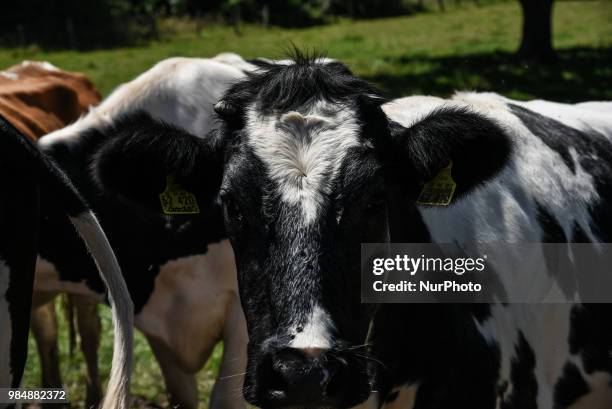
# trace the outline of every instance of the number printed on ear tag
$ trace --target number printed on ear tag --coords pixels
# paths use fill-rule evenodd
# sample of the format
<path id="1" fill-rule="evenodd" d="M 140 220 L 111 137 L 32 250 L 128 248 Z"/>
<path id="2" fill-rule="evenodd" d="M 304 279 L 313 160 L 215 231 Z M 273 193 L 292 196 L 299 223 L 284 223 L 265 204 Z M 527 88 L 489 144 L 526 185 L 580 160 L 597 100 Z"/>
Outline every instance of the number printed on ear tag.
<path id="1" fill-rule="evenodd" d="M 431 205 L 446 206 L 450 204 L 456 188 L 456 184 L 451 175 L 452 165 L 452 160 L 448 165 L 448 166 L 440 170 L 440 172 L 431 180 L 425 184 L 417 200 L 417 204 L 422 205 Z"/>
<path id="2" fill-rule="evenodd" d="M 166 189 L 159 195 L 162 208 L 165 214 L 171 215 L 182 214 L 199 214 L 200 210 L 195 195 L 185 190 L 175 182 L 174 177 L 168 176 Z"/>

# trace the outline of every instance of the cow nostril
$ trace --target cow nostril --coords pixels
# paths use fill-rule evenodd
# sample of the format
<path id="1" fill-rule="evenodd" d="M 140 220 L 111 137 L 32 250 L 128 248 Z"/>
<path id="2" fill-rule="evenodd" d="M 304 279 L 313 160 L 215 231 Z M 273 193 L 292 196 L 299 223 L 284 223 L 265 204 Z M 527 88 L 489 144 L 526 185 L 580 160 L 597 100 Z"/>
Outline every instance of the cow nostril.
<path id="1" fill-rule="evenodd" d="M 273 406 L 294 406 L 320 404 L 330 405 L 343 397 L 347 392 L 348 370 L 344 361 L 329 354 L 327 350 L 319 348 L 285 348 L 274 353 L 272 357 L 271 376 L 268 381 L 266 395 Z"/>

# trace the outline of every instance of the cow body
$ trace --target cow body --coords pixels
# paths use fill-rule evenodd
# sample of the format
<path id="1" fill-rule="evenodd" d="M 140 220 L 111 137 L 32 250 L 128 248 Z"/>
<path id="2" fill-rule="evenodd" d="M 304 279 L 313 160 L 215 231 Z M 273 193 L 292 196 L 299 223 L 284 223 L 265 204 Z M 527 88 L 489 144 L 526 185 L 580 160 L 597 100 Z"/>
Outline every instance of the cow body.
<path id="1" fill-rule="evenodd" d="M 606 242 L 609 232 L 611 125 L 608 102 L 561 106 L 541 101 L 522 103 L 491 94 L 461 94 L 449 101 L 426 96 L 387 102 L 375 88 L 356 77 L 342 64 L 296 54 L 292 64 L 268 64 L 232 86 L 215 106 L 221 127 L 203 140 L 178 127 L 168 127 L 150 116 L 141 117 L 147 133 L 157 135 L 154 140 L 132 133 L 116 135 L 90 169 L 104 189 L 133 204 L 153 205 L 168 174 L 206 201 L 220 200 L 227 231 L 236 257 L 240 294 L 249 332 L 248 359 L 243 392 L 250 403 L 265 408 L 304 407 L 349 407 L 361 403 L 410 405 L 416 408 L 446 407 L 559 409 L 577 406 L 610 407 L 610 357 L 612 337 L 607 322 L 609 304 L 577 304 L 570 290 L 567 303 L 544 305 L 462 304 L 420 305 L 362 304 L 360 295 L 361 243 L 390 242 L 441 243 Z M 416 205 L 423 187 L 451 163 L 456 189 L 447 207 Z M 134 173 L 142 167 L 161 169 L 148 174 Z"/>
<path id="2" fill-rule="evenodd" d="M 34 141 L 46 134 L 61 128 L 75 121 L 91 107 L 100 101 L 100 95 L 89 79 L 82 74 L 64 71 L 47 62 L 26 61 L 0 72 L 0 113 L 25 135 Z M 59 368 L 59 357 L 57 341 L 57 322 L 53 300 L 57 293 L 34 291 L 32 303 L 31 328 L 37 344 L 41 363 L 42 387 L 61 387 L 62 383 Z M 100 324 L 97 312 L 97 301 L 86 297 L 73 295 L 68 299 L 75 308 L 78 319 L 78 329 L 81 336 L 81 348 L 85 353 L 88 370 L 87 385 L 87 402 L 92 405 L 96 405 L 102 400 L 102 390 L 97 371 L 97 354 L 90 353 L 97 350 L 99 343 L 99 329 L 92 331 L 87 330 Z"/>
<path id="3" fill-rule="evenodd" d="M 48 200 L 48 212 L 56 217 L 68 217 L 86 246 L 86 252 L 94 256 L 108 294 L 113 313 L 115 336 L 112 373 L 109 383 L 109 398 L 103 403 L 106 408 L 129 408 L 129 383 L 131 367 L 132 305 L 114 255 L 97 221 L 83 200 L 62 173 L 28 140 L 0 116 L 0 145 L 1 151 L 0 168 L 7 191 L 0 202 L 0 223 L 2 230 L 0 241 L 0 281 L 2 285 L 1 317 L 0 325 L 3 329 L 0 375 L 0 382 L 3 387 L 19 387 L 25 364 L 34 269 L 39 241 L 39 229 L 41 220 L 40 201 Z M 28 218 L 21 223 L 15 215 L 22 215 Z"/>
<path id="4" fill-rule="evenodd" d="M 29 328 L 29 316 L 34 270 L 37 249 L 39 212 L 38 200 L 39 194 L 38 188 L 34 180 L 26 175 L 19 175 L 16 168 L 0 161 L 0 172 L 5 192 L 0 203 L 0 226 L 2 233 L 0 239 L 0 323 L 2 330 L 0 360 L 0 386 L 16 388 L 20 386 L 27 354 L 27 339 Z M 23 220 L 14 216 L 23 214 Z"/>
<path id="5" fill-rule="evenodd" d="M 100 99 L 100 95 L 91 82 L 83 74 L 63 71 L 47 62 L 39 62 L 27 61 L 0 72 L 0 112 L 4 118 L 30 139 L 35 140 L 44 135 L 63 127 L 79 118 L 89 107 L 98 103 Z"/>
<path id="6" fill-rule="evenodd" d="M 242 70 L 224 62 L 227 56 L 216 59 L 197 59 L 175 58 L 163 61 L 131 82 L 119 87 L 99 106 L 73 125 L 44 137 L 40 142 L 42 149 L 53 157 L 71 176 L 95 209 L 115 250 L 135 305 L 135 323 L 147 336 L 159 361 L 173 401 L 183 407 L 197 407 L 197 395 L 194 373 L 204 365 L 217 342 L 222 339 L 225 347 L 219 382 L 213 394 L 212 403 L 232 407 L 241 403 L 235 391 L 241 383 L 244 337 L 244 324 L 237 293 L 233 253 L 227 240 L 218 206 L 213 203 L 200 203 L 200 215 L 161 216 L 147 209 L 131 206 L 110 194 L 101 191 L 88 169 L 104 142 L 119 132 L 145 132 L 146 124 L 141 119 L 144 112 L 168 124 L 175 124 L 190 130 L 194 134 L 203 137 L 215 126 L 212 107 L 228 86 L 245 75 Z M 62 291 L 99 297 L 101 285 L 69 226 L 57 219 L 47 218 L 41 236 L 41 261 L 37 269 L 35 288 L 41 291 Z M 242 66 L 253 67 L 240 59 Z M 65 238 L 59 243 L 57 237 Z"/>
<path id="7" fill-rule="evenodd" d="M 502 171 L 456 204 L 447 208 L 421 207 L 419 211 L 432 241 L 442 243 L 509 242 L 559 243 L 592 242 L 609 242 L 612 225 L 606 220 L 612 198 L 609 191 L 612 153 L 612 103 L 561 104 L 544 101 L 521 102 L 509 100 L 495 94 L 469 94 L 458 94 L 450 100 L 428 97 L 412 97 L 396 100 L 382 107 L 389 117 L 407 127 L 433 111 L 448 106 L 457 106 L 479 112 L 502 124 L 513 144 L 513 152 Z M 485 310 L 463 306 L 464 326 L 470 327 L 474 354 L 469 361 L 450 357 L 448 362 L 457 361 L 456 374 L 473 373 L 472 384 L 476 378 L 481 380 L 480 388 L 490 391 L 480 407 L 520 408 L 563 408 L 591 400 L 588 407 L 603 408 L 611 406 L 609 385 L 612 330 L 605 322 L 612 312 L 610 305 L 568 304 L 532 304 L 491 305 Z M 475 389 L 459 379 L 436 398 L 442 402 L 474 404 Z M 403 376 L 416 378 L 409 384 L 435 388 L 429 382 L 405 371 Z M 439 354 L 442 346 L 433 343 L 425 353 Z M 466 340 L 454 336 L 456 354 Z M 484 368 L 473 362 L 490 362 Z M 410 314 L 410 307 L 405 307 L 402 312 Z M 400 379 L 402 369 L 397 369 Z"/>

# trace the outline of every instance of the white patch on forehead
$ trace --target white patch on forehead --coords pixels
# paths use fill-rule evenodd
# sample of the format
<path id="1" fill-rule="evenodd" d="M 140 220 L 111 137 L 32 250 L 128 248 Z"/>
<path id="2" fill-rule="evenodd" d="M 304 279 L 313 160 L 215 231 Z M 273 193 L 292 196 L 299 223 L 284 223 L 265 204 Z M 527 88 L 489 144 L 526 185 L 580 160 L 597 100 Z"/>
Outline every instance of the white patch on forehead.
<path id="1" fill-rule="evenodd" d="M 317 304 L 313 309 L 312 313 L 309 319 L 303 327 L 301 332 L 298 332 L 296 328 L 291 331 L 296 336 L 289 345 L 290 348 L 305 350 L 323 350 L 330 349 L 332 345 L 332 336 L 331 332 L 334 328 L 334 325 L 329 314 L 319 306 Z"/>
<path id="2" fill-rule="evenodd" d="M 291 204 L 301 204 L 306 225 L 313 222 L 324 197 L 330 193 L 331 182 L 336 178 L 349 148 L 360 145 L 359 136 L 359 125 L 354 111 L 345 106 L 319 101 L 299 112 L 295 111 L 266 115 L 262 115 L 252 106 L 248 111 L 246 129 L 250 144 L 253 148 L 256 155 L 265 163 L 270 177 L 278 184 L 283 202 Z"/>
<path id="3" fill-rule="evenodd" d="M 0 337 L 0 385 L 4 386 L 11 385 L 12 381 L 10 370 L 10 351 L 12 334 L 11 333 L 11 319 L 8 302 L 6 298 L 6 293 L 9 286 L 10 276 L 10 272 L 9 268 L 1 258 L 0 261 L 0 334 L 3 334 Z"/>

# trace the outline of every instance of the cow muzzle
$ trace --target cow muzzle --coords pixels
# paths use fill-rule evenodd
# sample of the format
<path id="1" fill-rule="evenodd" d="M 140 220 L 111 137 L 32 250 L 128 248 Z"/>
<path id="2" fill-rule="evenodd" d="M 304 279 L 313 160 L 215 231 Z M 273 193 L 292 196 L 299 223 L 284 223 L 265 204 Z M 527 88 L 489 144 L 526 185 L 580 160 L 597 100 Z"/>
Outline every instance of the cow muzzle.
<path id="1" fill-rule="evenodd" d="M 363 401 L 369 396 L 372 385 L 372 374 L 367 365 L 359 357 L 329 349 L 318 349 L 314 348 L 302 349 L 285 347 L 261 355 L 256 372 L 256 381 L 248 385 L 250 376 L 247 376 L 245 386 L 245 396 L 250 403 L 265 408 L 332 408 L 351 407 Z"/>
<path id="2" fill-rule="evenodd" d="M 269 354 L 262 363 L 268 367 L 261 372 L 266 373 L 265 379 L 261 379 L 259 385 L 261 389 L 259 393 L 264 407 L 280 408 L 289 407 L 339 407 L 345 402 L 349 384 L 349 370 L 347 361 L 327 350 L 312 348 L 305 349 L 289 348 L 284 348 Z"/>

